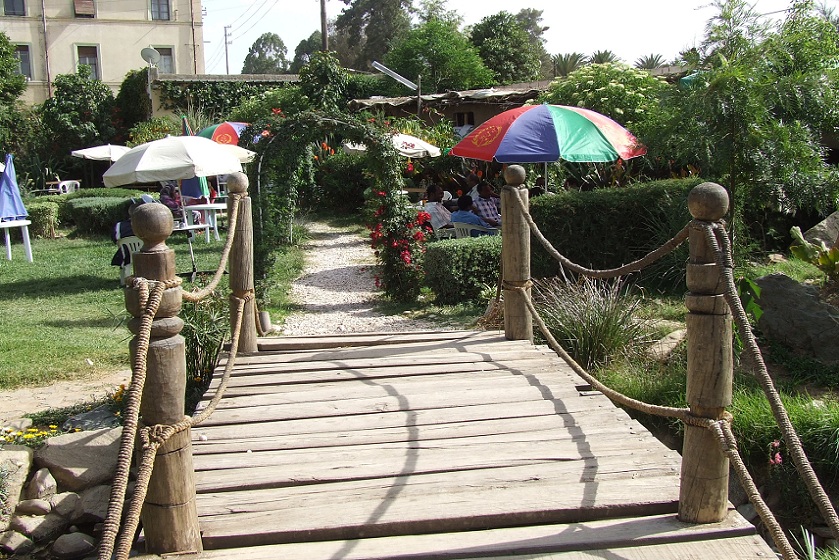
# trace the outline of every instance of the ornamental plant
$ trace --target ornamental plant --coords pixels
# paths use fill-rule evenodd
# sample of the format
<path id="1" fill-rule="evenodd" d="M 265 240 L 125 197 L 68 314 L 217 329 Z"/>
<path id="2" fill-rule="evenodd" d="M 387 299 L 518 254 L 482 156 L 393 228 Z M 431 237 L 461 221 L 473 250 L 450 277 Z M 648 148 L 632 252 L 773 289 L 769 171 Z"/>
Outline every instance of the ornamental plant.
<path id="1" fill-rule="evenodd" d="M 422 264 L 425 251 L 426 229 L 425 224 L 430 221 L 430 215 L 412 206 L 406 197 L 397 189 L 383 190 L 374 188 L 365 191 L 366 207 L 368 216 L 367 225 L 370 230 L 371 244 L 379 263 L 379 273 L 376 277 L 376 286 L 382 289 L 388 297 L 396 301 L 407 302 L 414 301 L 419 295 L 424 276 L 424 272 Z"/>

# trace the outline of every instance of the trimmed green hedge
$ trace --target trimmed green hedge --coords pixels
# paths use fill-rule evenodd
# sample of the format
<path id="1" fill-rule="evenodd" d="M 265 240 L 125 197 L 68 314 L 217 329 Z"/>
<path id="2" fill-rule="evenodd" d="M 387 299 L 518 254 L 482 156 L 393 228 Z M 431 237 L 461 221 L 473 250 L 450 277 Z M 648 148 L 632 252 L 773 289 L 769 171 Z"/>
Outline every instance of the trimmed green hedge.
<path id="1" fill-rule="evenodd" d="M 552 196 L 541 196 L 531 201 L 531 213 L 540 230 L 559 252 L 577 264 L 596 269 L 613 268 L 637 259 L 667 241 L 691 220 L 687 207 L 687 195 L 693 187 L 703 182 L 701 178 L 655 181 L 632 187 L 581 192 L 565 192 Z M 683 245 L 678 251 L 644 272 L 637 280 L 644 285 L 659 289 L 676 289 L 684 281 L 684 263 L 687 257 L 687 248 Z M 534 277 L 556 276 L 559 272 L 559 264 L 533 239 L 531 252 L 532 258 L 531 270 Z"/>
<path id="2" fill-rule="evenodd" d="M 424 264 L 426 276 L 425 283 L 436 293 L 436 302 L 442 304 L 455 304 L 467 301 L 477 301 L 484 283 L 494 287 L 498 281 L 502 241 L 501 236 L 483 236 L 474 238 L 442 240 L 427 244 Z"/>
<path id="3" fill-rule="evenodd" d="M 28 218 L 31 222 L 30 231 L 33 237 L 40 238 L 55 238 L 57 229 L 60 223 L 59 218 L 59 204 L 55 202 L 45 201 L 37 201 L 27 205 Z"/>
<path id="4" fill-rule="evenodd" d="M 67 201 L 65 207 L 76 226 L 77 232 L 109 234 L 117 222 L 128 219 L 128 210 L 130 203 L 130 198 L 105 197 L 81 197 Z"/>

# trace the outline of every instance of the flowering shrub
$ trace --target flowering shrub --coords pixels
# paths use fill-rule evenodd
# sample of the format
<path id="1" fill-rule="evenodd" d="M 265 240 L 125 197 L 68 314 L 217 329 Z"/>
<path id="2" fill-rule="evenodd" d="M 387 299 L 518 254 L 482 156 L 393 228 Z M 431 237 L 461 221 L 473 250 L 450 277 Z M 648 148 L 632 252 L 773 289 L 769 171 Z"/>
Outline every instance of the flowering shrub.
<path id="1" fill-rule="evenodd" d="M 399 301 L 414 301 L 419 294 L 424 274 L 422 263 L 425 250 L 426 229 L 423 225 L 430 221 L 430 215 L 413 207 L 405 196 L 398 190 L 386 191 L 374 188 L 365 192 L 368 219 L 367 223 L 370 230 L 371 244 L 379 263 L 379 273 L 376 277 L 376 286 L 382 288 L 389 298 Z"/>
<path id="2" fill-rule="evenodd" d="M 36 428 L 29 428 L 25 430 L 17 430 L 13 428 L 5 426 L 0 429 L 0 443 L 24 445 L 37 448 L 48 438 L 55 435 L 59 435 L 57 425 L 50 425 L 48 429 Z"/>

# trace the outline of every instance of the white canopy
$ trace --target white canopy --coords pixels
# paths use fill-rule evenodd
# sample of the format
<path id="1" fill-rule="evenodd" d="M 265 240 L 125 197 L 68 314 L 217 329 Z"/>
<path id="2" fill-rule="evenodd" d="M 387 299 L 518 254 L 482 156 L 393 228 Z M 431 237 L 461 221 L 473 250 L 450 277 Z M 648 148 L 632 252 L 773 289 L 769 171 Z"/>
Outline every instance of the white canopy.
<path id="1" fill-rule="evenodd" d="M 132 148 L 126 146 L 105 144 L 105 145 L 95 146 L 83 149 L 75 150 L 71 151 L 71 155 L 75 157 L 98 161 L 108 161 L 115 162 Z"/>
<path id="2" fill-rule="evenodd" d="M 406 134 L 398 133 L 391 136 L 391 138 L 394 146 L 399 153 L 406 157 L 418 158 L 427 157 L 437 157 L 441 155 L 441 150 L 437 147 L 416 137 Z M 344 153 L 353 154 L 363 153 L 368 148 L 363 144 L 358 144 L 346 143 L 343 147 Z"/>

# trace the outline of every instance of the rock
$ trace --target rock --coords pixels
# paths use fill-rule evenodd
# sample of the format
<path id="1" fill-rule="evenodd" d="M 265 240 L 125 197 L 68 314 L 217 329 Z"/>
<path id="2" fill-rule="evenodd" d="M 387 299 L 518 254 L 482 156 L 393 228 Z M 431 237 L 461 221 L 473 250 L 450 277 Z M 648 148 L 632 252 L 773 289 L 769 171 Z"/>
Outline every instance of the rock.
<path id="1" fill-rule="evenodd" d="M 29 553 L 34 547 L 34 542 L 21 533 L 14 531 L 7 531 L 0 533 L 0 551 L 4 551 L 12 554 L 13 555 L 23 555 Z"/>
<path id="2" fill-rule="evenodd" d="M 19 503 L 15 511 L 19 515 L 47 515 L 52 509 L 49 501 L 44 499 L 30 499 L 28 500 L 24 500 Z"/>
<path id="3" fill-rule="evenodd" d="M 6 489 L 5 496 L 5 508 L 0 508 L 0 532 L 5 531 L 8 526 L 11 514 L 15 509 L 21 497 L 26 480 L 29 474 L 33 459 L 33 450 L 29 447 L 17 445 L 9 445 L 0 450 L 0 471 L 6 472 L 4 483 Z M 2 511 L 9 512 L 4 515 Z"/>
<path id="4" fill-rule="evenodd" d="M 749 502 L 748 496 L 747 494 L 733 470 L 731 468 L 729 476 L 729 490 L 728 492 L 729 500 L 736 508 Z"/>
<path id="5" fill-rule="evenodd" d="M 85 490 L 80 494 L 81 502 L 81 512 L 79 516 L 78 522 L 83 523 L 95 523 L 103 521 L 106 519 L 111 490 L 111 485 L 101 485 Z"/>
<path id="6" fill-rule="evenodd" d="M 804 238 L 808 241 L 818 245 L 823 241 L 828 248 L 833 246 L 839 236 L 839 210 L 830 215 L 824 220 L 804 233 Z"/>
<path id="7" fill-rule="evenodd" d="M 653 360 L 659 362 L 663 362 L 667 361 L 672 353 L 687 336 L 687 329 L 678 329 L 651 345 L 647 352 L 648 356 Z"/>
<path id="8" fill-rule="evenodd" d="M 66 518 L 72 522 L 77 520 L 81 513 L 81 499 L 78 494 L 71 492 L 54 495 L 50 502 L 53 512 Z"/>
<path id="9" fill-rule="evenodd" d="M 114 428 L 121 425 L 119 418 L 111 411 L 108 405 L 103 405 L 90 411 L 78 414 L 67 419 L 62 426 L 62 430 L 66 432 L 70 432 L 74 430 L 91 431 L 106 428 Z"/>
<path id="10" fill-rule="evenodd" d="M 737 512 L 749 522 L 753 522 L 758 518 L 758 514 L 754 507 L 751 503 L 746 503 L 736 508 Z"/>
<path id="11" fill-rule="evenodd" d="M 756 280 L 761 289 L 761 294 L 758 303 L 764 311 L 758 325 L 766 336 L 826 364 L 839 364 L 839 346 L 836 326 L 839 321 L 839 309 L 820 301 L 816 287 L 801 284 L 782 274 L 775 273 Z"/>
<path id="12" fill-rule="evenodd" d="M 53 539 L 63 533 L 70 524 L 66 519 L 56 514 L 51 513 L 44 516 L 23 516 L 15 515 L 10 524 L 10 528 L 30 537 L 35 543 Z"/>
<path id="13" fill-rule="evenodd" d="M 83 557 L 93 552 L 96 547 L 94 539 L 86 534 L 77 532 L 60 536 L 53 545 L 51 551 L 52 556 L 61 560 L 72 560 Z"/>
<path id="14" fill-rule="evenodd" d="M 122 427 L 92 431 L 72 433 L 48 439 L 43 447 L 35 453 L 36 465 L 48 467 L 64 490 L 78 491 L 98 485 L 111 479 L 116 469 Z"/>
<path id="15" fill-rule="evenodd" d="M 50 499 L 57 491 L 57 483 L 50 471 L 46 468 L 40 468 L 33 476 L 28 484 L 24 495 L 28 499 Z"/>
<path id="16" fill-rule="evenodd" d="M 4 422 L 4 427 L 14 431 L 25 431 L 30 428 L 33 424 L 32 418 L 18 418 L 5 423 Z"/>

